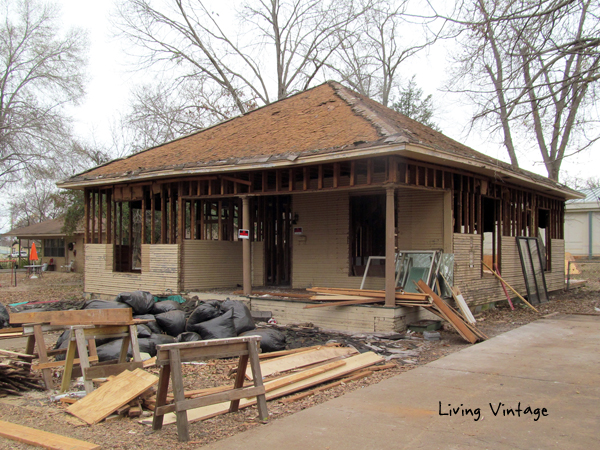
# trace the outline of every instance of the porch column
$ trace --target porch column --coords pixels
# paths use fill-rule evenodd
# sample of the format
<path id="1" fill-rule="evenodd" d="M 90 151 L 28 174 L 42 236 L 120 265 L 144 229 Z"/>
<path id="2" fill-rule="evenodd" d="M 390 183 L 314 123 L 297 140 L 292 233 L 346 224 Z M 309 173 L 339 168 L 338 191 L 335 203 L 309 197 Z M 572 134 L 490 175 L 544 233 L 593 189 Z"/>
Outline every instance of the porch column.
<path id="1" fill-rule="evenodd" d="M 243 291 L 244 295 L 249 295 L 252 293 L 251 270 L 251 250 L 250 235 L 247 239 L 243 239 Z M 250 230 L 250 219 L 249 196 L 242 196 L 242 228 L 246 230 Z"/>
<path id="2" fill-rule="evenodd" d="M 395 307 L 395 216 L 395 189 L 392 185 L 386 188 L 386 215 L 385 248 L 385 306 L 390 307 Z"/>

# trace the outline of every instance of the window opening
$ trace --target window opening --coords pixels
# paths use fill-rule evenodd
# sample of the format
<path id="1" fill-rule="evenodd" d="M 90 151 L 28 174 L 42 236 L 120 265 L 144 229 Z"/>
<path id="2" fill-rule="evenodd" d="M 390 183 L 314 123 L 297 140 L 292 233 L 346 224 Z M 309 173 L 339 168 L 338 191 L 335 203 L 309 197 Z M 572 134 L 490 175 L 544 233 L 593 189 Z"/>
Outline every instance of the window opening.
<path id="1" fill-rule="evenodd" d="M 370 256 L 385 256 L 385 195 L 350 196 L 350 233 L 351 239 L 350 276 L 363 276 Z M 385 260 L 372 260 L 369 270 L 369 276 L 385 277 Z"/>

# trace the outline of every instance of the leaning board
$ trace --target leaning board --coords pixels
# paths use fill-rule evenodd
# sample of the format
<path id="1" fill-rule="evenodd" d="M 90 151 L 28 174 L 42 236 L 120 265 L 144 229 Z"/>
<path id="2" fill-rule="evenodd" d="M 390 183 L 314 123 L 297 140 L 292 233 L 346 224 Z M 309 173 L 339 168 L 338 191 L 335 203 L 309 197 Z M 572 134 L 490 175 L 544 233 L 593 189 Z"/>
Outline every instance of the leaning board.
<path id="1" fill-rule="evenodd" d="M 87 442 L 40 430 L 4 421 L 0 421 L 0 436 L 20 442 L 53 450 L 99 450 L 101 446 Z"/>
<path id="2" fill-rule="evenodd" d="M 107 417 L 115 411 L 140 395 L 153 385 L 158 382 L 158 377 L 141 369 L 137 369 L 134 371 L 125 371 L 69 407 L 66 411 L 91 425 L 96 423 Z"/>

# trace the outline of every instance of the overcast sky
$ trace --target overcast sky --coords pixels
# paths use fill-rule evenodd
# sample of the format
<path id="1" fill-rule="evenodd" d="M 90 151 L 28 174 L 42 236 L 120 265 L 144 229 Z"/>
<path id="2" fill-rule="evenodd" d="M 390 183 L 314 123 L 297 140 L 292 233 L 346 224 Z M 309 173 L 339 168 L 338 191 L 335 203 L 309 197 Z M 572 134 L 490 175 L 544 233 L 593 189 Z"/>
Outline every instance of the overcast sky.
<path id="1" fill-rule="evenodd" d="M 90 43 L 87 94 L 80 105 L 72 109 L 76 122 L 76 133 L 86 142 L 109 142 L 111 125 L 116 122 L 120 113 L 124 112 L 127 106 L 130 89 L 141 81 L 139 73 L 132 72 L 122 48 L 123 43 L 111 37 L 109 16 L 114 4 L 114 0 L 60 0 L 65 26 L 79 26 L 89 33 Z M 481 152 L 493 157 L 507 161 L 506 151 L 502 146 L 488 138 L 485 134 L 473 131 L 468 134 L 470 111 L 461 99 L 440 90 L 446 81 L 448 47 L 451 43 L 439 44 L 401 66 L 401 75 L 407 79 L 416 74 L 416 81 L 426 94 L 432 94 L 435 107 L 434 120 L 445 134 Z M 562 175 L 586 177 L 597 176 L 600 159 L 600 144 L 576 157 L 565 160 L 562 167 Z M 518 154 L 521 167 L 540 174 L 547 175 L 538 150 L 525 154 Z M 218 5 L 235 5 L 229 0 L 220 0 Z M 6 215 L 6 208 L 0 208 L 0 215 Z"/>

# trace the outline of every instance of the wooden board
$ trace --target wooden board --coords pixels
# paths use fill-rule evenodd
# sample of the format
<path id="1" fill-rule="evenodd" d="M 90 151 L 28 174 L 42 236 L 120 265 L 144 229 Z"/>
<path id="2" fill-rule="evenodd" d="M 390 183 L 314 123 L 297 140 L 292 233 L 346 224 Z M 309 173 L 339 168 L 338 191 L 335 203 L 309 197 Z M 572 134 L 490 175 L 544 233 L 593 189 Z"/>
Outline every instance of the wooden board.
<path id="1" fill-rule="evenodd" d="M 68 408 L 66 411 L 83 420 L 90 425 L 100 421 L 144 392 L 153 385 L 158 383 L 158 377 L 141 369 L 136 369 L 134 372 L 126 371 L 122 373 L 103 385 L 93 392 L 87 395 L 82 399 Z"/>
<path id="2" fill-rule="evenodd" d="M 275 373 L 280 373 L 318 363 L 324 362 L 334 358 L 343 357 L 357 353 L 356 349 L 345 347 L 323 347 L 323 348 L 311 350 L 304 352 L 289 355 L 274 359 L 261 361 L 261 373 L 263 377 L 267 377 Z M 246 370 L 246 378 L 252 381 L 252 372 L 249 366 Z"/>
<path id="3" fill-rule="evenodd" d="M 131 308 L 117 308 L 113 309 L 99 309 L 63 311 L 24 312 L 20 313 L 10 314 L 10 323 L 15 324 L 38 323 L 49 323 L 52 325 L 104 325 L 127 324 L 132 322 L 132 312 Z"/>
<path id="4" fill-rule="evenodd" d="M 48 432 L 0 420 L 0 436 L 20 442 L 53 450 L 100 450 L 100 446 L 89 442 L 83 441 Z"/>
<path id="5" fill-rule="evenodd" d="M 346 375 L 356 371 L 373 365 L 383 361 L 382 357 L 372 352 L 367 352 L 344 359 L 345 365 L 321 374 L 287 385 L 275 390 L 266 393 L 267 401 L 291 394 L 325 382 L 344 377 Z M 211 418 L 229 412 L 230 402 L 224 402 L 218 404 L 187 410 L 188 422 L 194 422 Z M 177 422 L 175 413 L 164 414 L 164 419 L 163 426 Z M 256 403 L 256 398 L 250 399 L 241 399 L 239 408 L 251 406 Z M 144 424 L 152 424 L 152 418 L 139 421 Z M 264 383 L 266 388 L 268 383 Z"/>
<path id="6" fill-rule="evenodd" d="M 381 298 L 365 298 L 358 300 L 338 301 L 326 303 L 308 305 L 304 306 L 304 309 L 308 309 L 315 308 L 335 306 L 337 307 L 341 306 L 345 306 L 360 305 L 378 303 L 383 303 L 385 299 Z"/>
<path id="7" fill-rule="evenodd" d="M 467 322 L 473 325 L 477 322 L 466 302 L 462 294 L 459 289 L 455 287 L 451 287 L 451 290 L 453 297 L 457 304 L 463 316 Z"/>
<path id="8" fill-rule="evenodd" d="M 460 333 L 468 341 L 473 344 L 477 342 L 478 338 L 469 328 L 462 318 L 453 312 L 450 307 L 421 280 L 419 280 L 418 285 L 419 289 L 431 297 L 435 305 L 446 318 Z"/>

